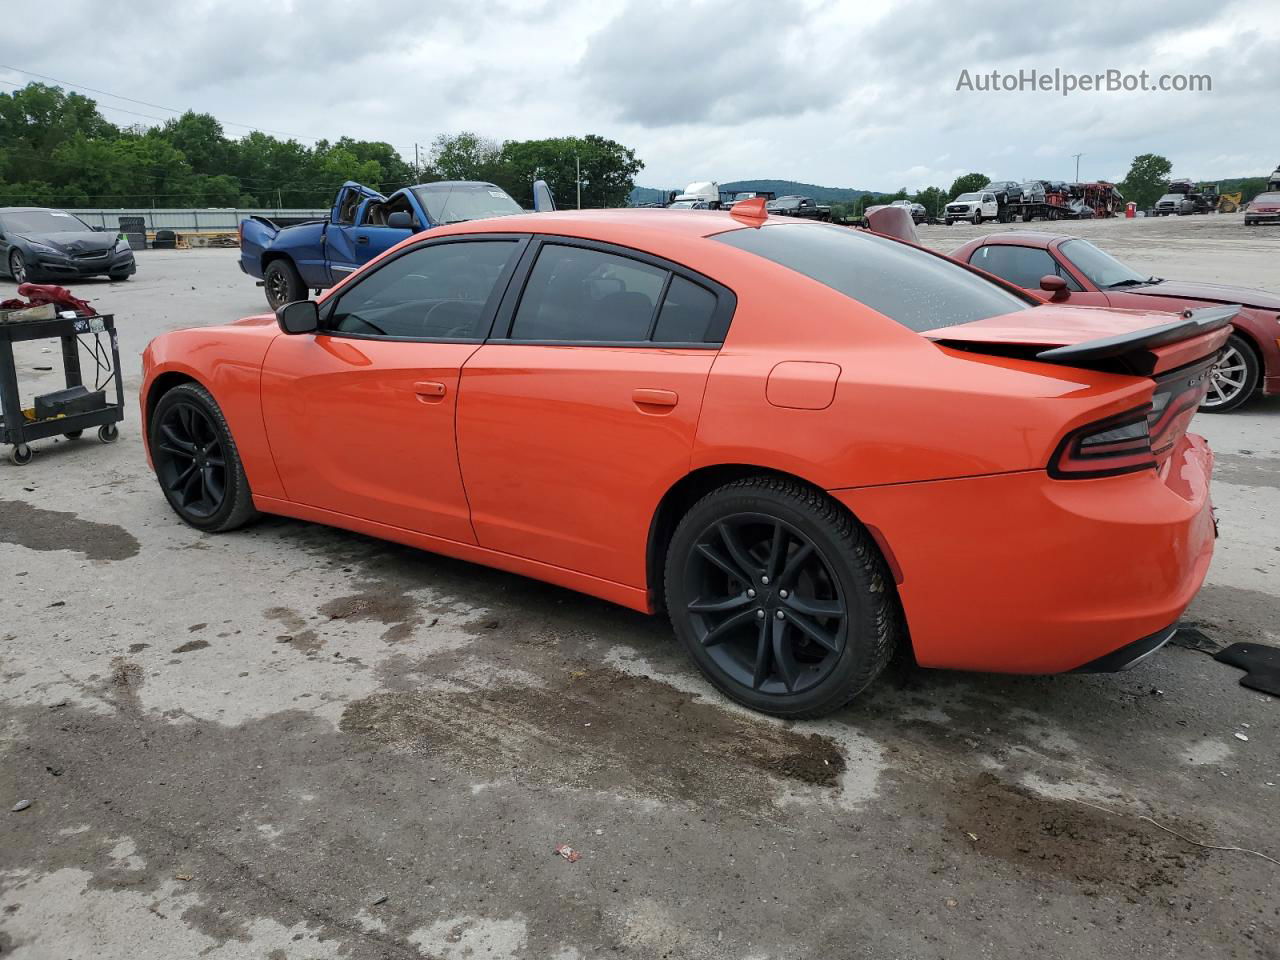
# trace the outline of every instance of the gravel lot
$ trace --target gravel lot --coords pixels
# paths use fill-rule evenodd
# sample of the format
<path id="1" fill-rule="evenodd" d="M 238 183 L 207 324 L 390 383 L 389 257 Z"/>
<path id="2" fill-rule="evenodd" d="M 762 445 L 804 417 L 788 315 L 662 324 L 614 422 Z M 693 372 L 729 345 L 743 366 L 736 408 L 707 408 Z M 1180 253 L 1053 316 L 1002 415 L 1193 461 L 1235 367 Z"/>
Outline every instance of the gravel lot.
<path id="1" fill-rule="evenodd" d="M 531 581 L 302 522 L 271 519 L 231 536 L 202 536 L 175 519 L 147 470 L 132 406 L 117 444 L 41 442 L 33 465 L 0 469 L 0 958 L 537 958 L 873 958 L 1280 957 L 1280 864 L 1237 850 L 1205 849 L 1167 833 L 1280 856 L 1280 702 L 1238 686 L 1239 675 L 1184 639 L 1129 674 L 1028 679 L 893 668 L 871 694 L 826 722 L 790 724 L 750 715 L 714 695 L 676 649 L 665 623 Z M 1219 455 L 1215 491 L 1223 532 L 1207 585 L 1188 615 L 1210 644 L 1280 639 L 1280 398 L 1195 422 Z M 118 315 L 130 402 L 138 386 L 140 349 L 160 331 L 263 312 L 262 292 L 235 268 L 236 251 L 146 251 L 130 283 L 82 283 L 76 291 Z M 1280 231 L 1246 231 L 1239 216 L 1070 224 L 1128 262 L 1161 275 L 1280 288 Z M 32 368 L 56 362 L 35 344 L 19 354 L 28 394 L 59 384 Z M 976 231 L 963 225 L 923 229 L 927 244 L 949 251 Z M 582 854 L 574 863 L 552 852 L 565 842 Z"/>

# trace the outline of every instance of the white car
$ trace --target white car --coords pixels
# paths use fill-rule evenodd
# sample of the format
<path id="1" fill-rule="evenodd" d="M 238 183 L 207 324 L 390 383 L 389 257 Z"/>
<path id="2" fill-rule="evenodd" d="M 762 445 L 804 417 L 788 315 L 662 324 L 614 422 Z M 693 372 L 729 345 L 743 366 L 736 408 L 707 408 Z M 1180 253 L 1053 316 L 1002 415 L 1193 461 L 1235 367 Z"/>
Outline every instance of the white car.
<path id="1" fill-rule="evenodd" d="M 979 225 L 985 220 L 996 220 L 999 216 L 999 207 L 995 194 L 988 191 L 963 193 L 945 206 L 944 221 L 948 226 L 960 219 L 968 220 L 975 225 Z"/>

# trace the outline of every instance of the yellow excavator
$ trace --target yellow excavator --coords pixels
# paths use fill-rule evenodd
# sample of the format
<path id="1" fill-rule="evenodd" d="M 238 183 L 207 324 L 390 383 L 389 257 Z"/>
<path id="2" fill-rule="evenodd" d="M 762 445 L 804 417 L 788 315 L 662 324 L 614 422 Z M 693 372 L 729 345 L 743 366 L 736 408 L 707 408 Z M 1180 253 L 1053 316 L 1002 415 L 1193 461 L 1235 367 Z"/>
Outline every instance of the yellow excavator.
<path id="1" fill-rule="evenodd" d="M 1242 202 L 1242 191 L 1230 194 L 1220 194 L 1219 197 L 1217 211 L 1220 213 L 1235 213 L 1240 209 Z"/>

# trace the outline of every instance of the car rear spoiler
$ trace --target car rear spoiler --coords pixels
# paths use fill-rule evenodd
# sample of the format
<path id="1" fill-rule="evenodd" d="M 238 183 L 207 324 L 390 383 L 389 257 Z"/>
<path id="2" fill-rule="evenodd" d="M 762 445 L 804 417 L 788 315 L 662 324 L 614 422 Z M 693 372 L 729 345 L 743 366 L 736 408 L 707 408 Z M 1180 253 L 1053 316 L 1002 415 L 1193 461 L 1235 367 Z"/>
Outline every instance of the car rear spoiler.
<path id="1" fill-rule="evenodd" d="M 1108 361 L 1127 362 L 1133 365 L 1146 367 L 1147 363 L 1137 362 L 1142 358 L 1149 358 L 1150 368 L 1139 371 L 1147 374 L 1159 365 L 1158 348 L 1204 336 L 1229 326 L 1241 309 L 1240 305 L 1224 305 L 1185 310 L 1178 319 L 1149 328 L 1053 348 L 1036 353 L 1035 358 L 1040 361 L 1073 366 L 1097 368 Z"/>

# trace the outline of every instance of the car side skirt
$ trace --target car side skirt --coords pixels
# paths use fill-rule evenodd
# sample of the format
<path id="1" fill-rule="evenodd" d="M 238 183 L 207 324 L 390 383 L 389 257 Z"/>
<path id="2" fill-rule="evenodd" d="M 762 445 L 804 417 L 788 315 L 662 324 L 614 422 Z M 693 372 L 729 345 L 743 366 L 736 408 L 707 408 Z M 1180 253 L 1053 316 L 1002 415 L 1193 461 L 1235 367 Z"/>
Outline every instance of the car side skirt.
<path id="1" fill-rule="evenodd" d="M 556 566 L 475 545 L 427 535 L 410 530 L 280 499 L 254 495 L 254 506 L 262 512 L 290 517 L 349 530 L 431 552 L 529 577 L 587 594 L 645 613 L 654 613 L 649 591 Z"/>

